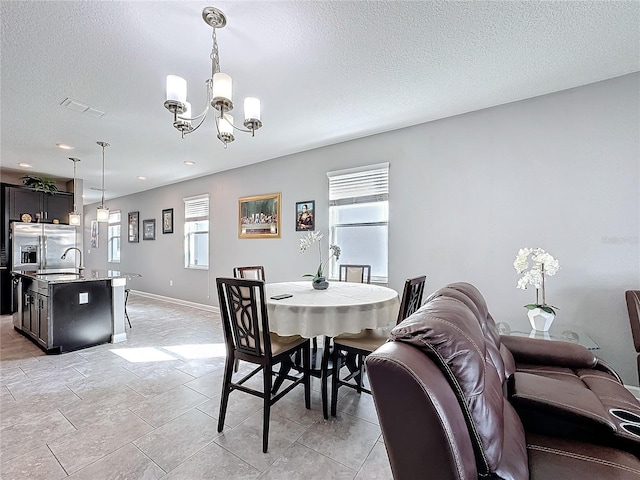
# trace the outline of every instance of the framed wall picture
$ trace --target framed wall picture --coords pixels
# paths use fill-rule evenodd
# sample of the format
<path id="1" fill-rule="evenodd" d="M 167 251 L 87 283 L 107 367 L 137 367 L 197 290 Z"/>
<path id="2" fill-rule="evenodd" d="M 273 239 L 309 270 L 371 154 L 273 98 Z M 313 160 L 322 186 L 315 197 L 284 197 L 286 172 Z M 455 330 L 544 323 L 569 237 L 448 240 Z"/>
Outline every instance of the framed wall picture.
<path id="1" fill-rule="evenodd" d="M 315 230 L 315 201 L 311 200 L 312 201 L 296 202 L 296 231 L 311 231 Z"/>
<path id="2" fill-rule="evenodd" d="M 128 212 L 128 242 L 132 242 L 135 243 L 139 242 L 139 212 Z"/>
<path id="3" fill-rule="evenodd" d="M 99 248 L 99 222 L 96 220 L 91 220 L 90 243 L 90 247 L 93 248 Z"/>
<path id="4" fill-rule="evenodd" d="M 240 198 L 238 206 L 238 238 L 280 238 L 281 235 L 280 218 L 281 193 L 270 194 Z"/>
<path id="5" fill-rule="evenodd" d="M 146 219 L 144 220 L 143 221 L 143 240 L 155 240 L 155 219 Z"/>
<path id="6" fill-rule="evenodd" d="M 162 210 L 162 234 L 168 234 L 173 233 L 173 208 L 167 209 Z"/>

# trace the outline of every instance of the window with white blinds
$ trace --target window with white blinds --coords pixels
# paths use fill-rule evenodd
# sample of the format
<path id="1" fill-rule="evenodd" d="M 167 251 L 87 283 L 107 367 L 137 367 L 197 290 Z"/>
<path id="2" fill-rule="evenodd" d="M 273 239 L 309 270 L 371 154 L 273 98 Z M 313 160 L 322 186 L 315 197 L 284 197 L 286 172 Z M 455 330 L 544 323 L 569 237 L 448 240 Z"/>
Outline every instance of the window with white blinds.
<path id="1" fill-rule="evenodd" d="M 352 169 L 331 172 L 327 173 L 329 181 L 329 217 L 330 243 L 341 247 L 342 253 L 338 262 L 332 261 L 330 268 L 330 278 L 334 279 L 338 278 L 338 264 L 359 264 L 372 265 L 372 281 L 378 283 L 388 283 L 388 205 L 389 183 L 389 164 L 385 163 Z"/>
<path id="2" fill-rule="evenodd" d="M 209 263 L 209 194 L 184 198 L 185 212 L 184 235 L 184 259 L 185 268 L 202 269 L 208 269 Z"/>

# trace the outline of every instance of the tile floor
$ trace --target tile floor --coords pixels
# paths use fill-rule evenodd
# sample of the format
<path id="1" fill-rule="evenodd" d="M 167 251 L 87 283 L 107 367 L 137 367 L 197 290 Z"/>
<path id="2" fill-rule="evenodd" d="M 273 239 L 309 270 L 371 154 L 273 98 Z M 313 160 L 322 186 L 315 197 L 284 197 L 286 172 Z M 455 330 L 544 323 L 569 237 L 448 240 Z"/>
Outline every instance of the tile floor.
<path id="1" fill-rule="evenodd" d="M 40 349 L 13 329 L 11 316 L 0 316 L 0 477 L 4 480 L 67 479 L 71 480 L 136 479 L 196 480 L 201 479 L 355 479 L 359 480 L 392 479 L 391 472 L 371 396 L 342 388 L 338 416 L 327 421 L 322 418 L 318 381 L 313 383 L 312 410 L 304 409 L 303 387 L 297 387 L 272 407 L 269 448 L 267 455 L 261 452 L 262 406 L 260 399 L 240 392 L 232 393 L 224 431 L 217 433 L 217 420 L 225 350 L 219 315 L 213 313 L 133 295 L 129 297 L 128 310 L 133 326 L 125 343 L 103 345 L 61 355 L 44 355 Z"/>

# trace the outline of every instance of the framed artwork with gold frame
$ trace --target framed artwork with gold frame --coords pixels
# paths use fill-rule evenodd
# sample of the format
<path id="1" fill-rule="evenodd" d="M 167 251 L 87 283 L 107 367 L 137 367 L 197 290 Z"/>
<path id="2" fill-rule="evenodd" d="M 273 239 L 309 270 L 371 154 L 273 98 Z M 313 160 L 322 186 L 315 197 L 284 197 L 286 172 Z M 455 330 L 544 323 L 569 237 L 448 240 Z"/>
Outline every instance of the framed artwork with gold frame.
<path id="1" fill-rule="evenodd" d="M 270 194 L 238 198 L 238 238 L 281 238 L 281 193 Z"/>

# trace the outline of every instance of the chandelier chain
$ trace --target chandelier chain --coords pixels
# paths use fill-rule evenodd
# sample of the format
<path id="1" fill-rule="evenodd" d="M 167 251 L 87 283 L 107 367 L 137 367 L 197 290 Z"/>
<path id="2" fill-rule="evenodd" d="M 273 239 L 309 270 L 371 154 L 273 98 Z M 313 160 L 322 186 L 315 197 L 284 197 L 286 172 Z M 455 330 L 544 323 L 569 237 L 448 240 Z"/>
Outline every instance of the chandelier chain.
<path id="1" fill-rule="evenodd" d="M 213 75 L 220 72 L 219 52 L 218 47 L 216 34 L 216 30 L 214 27 L 212 30 L 212 40 L 213 44 L 212 49 L 210 56 L 212 63 L 212 73 L 211 78 L 213 78 Z"/>

